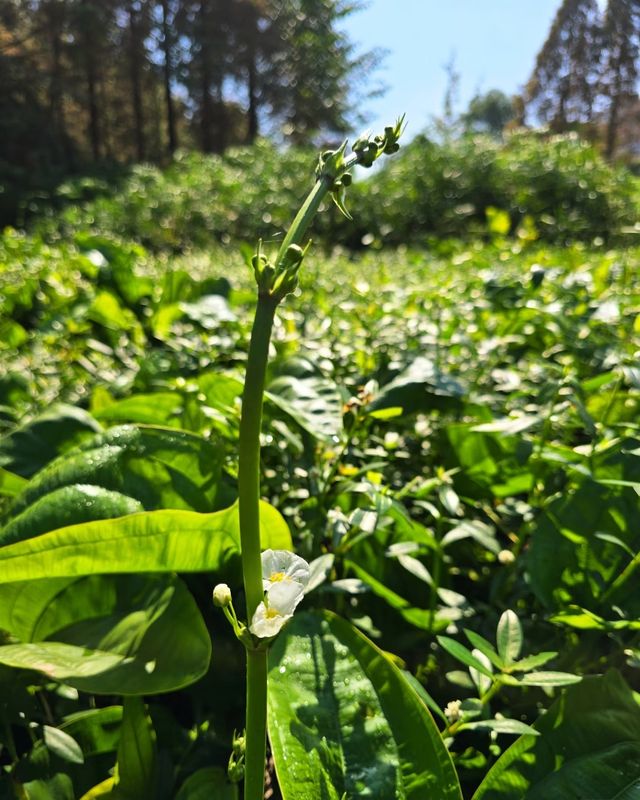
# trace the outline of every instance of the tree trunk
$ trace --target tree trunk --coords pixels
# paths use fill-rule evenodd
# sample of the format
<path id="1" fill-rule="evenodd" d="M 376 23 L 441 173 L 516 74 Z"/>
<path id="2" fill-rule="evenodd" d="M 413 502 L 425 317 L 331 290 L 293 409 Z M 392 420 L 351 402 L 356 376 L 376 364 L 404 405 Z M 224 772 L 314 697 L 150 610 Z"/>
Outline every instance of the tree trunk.
<path id="1" fill-rule="evenodd" d="M 252 45 L 249 51 L 248 64 L 248 122 L 247 139 L 251 145 L 259 135 L 258 107 L 257 90 L 257 73 L 255 47 Z"/>
<path id="2" fill-rule="evenodd" d="M 168 138 L 168 147 L 170 155 L 173 155 L 178 146 L 174 105 L 171 91 L 172 69 L 172 58 L 169 21 L 169 15 L 168 0 L 162 0 L 161 4 L 162 12 L 162 23 L 164 62 L 163 68 L 166 109 L 166 114 Z"/>
<path id="3" fill-rule="evenodd" d="M 130 76 L 132 87 L 132 100 L 135 130 L 136 152 L 138 161 L 143 161 L 146 156 L 146 151 L 144 131 L 144 119 L 142 99 L 140 54 L 142 46 L 140 39 L 140 27 L 134 2 L 129 2 L 130 53 Z"/>
<path id="4" fill-rule="evenodd" d="M 69 167 L 70 155 L 66 133 L 62 86 L 62 45 L 61 38 L 62 28 L 61 9 L 55 2 L 48 2 L 47 7 L 47 13 L 51 53 L 51 67 L 49 87 L 49 104 L 53 130 L 55 138 L 55 146 L 64 163 L 65 167 Z"/>

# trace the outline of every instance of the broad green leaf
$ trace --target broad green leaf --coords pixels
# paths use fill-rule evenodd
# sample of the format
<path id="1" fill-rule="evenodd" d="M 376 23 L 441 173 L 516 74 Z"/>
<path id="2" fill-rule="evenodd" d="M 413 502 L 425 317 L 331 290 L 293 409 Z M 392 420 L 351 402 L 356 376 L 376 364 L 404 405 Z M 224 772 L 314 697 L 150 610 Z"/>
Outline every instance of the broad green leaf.
<path id="1" fill-rule="evenodd" d="M 451 655 L 457 660 L 469 667 L 475 669 L 476 671 L 489 678 L 493 678 L 493 675 L 489 668 L 476 657 L 466 647 L 455 640 L 444 636 L 437 636 L 438 643 Z"/>
<path id="2" fill-rule="evenodd" d="M 285 800 L 339 800 L 343 797 L 369 796 L 383 798 L 402 797 L 406 800 L 420 800 L 432 796 L 442 800 L 461 800 L 459 784 L 448 753 L 426 706 L 400 672 L 382 652 L 347 622 L 328 612 L 298 614 L 274 644 L 269 659 L 269 733 L 280 787 Z"/>
<path id="3" fill-rule="evenodd" d="M 155 733 L 150 719 L 145 709 L 142 697 L 129 697 L 124 699 L 123 714 L 117 760 L 117 778 L 113 794 L 120 800 L 138 800 L 154 797 L 156 792 L 156 748 Z"/>
<path id="4" fill-rule="evenodd" d="M 472 800 L 583 800 L 589 798 L 604 800 L 636 800 L 640 783 L 640 706 L 618 673 L 611 672 L 603 677 L 587 677 L 579 684 L 569 687 L 534 724 L 539 736 L 525 735 L 514 743 L 493 766 L 474 795 Z"/>
<path id="5" fill-rule="evenodd" d="M 499 655 L 508 666 L 517 659 L 521 651 L 523 639 L 523 634 L 520 622 L 516 614 L 511 610 L 507 610 L 501 616 L 498 623 L 496 637 Z"/>
<path id="6" fill-rule="evenodd" d="M 317 439 L 328 440 L 341 434 L 343 426 L 342 415 L 343 401 L 334 383 L 328 379 L 312 376 L 298 377 L 286 375 L 277 378 L 270 384 L 265 396 L 267 402 L 272 404 L 289 416 L 305 430 Z"/>
<path id="7" fill-rule="evenodd" d="M 55 680 L 64 681 L 72 677 L 77 679 L 89 677 L 109 670 L 121 663 L 126 656 L 98 651 L 89 652 L 86 648 L 55 642 L 42 642 L 44 643 L 11 644 L 0 647 L 0 663 L 16 668 L 36 670 Z"/>
<path id="8" fill-rule="evenodd" d="M 12 497 L 20 493 L 25 487 L 28 480 L 3 468 L 0 468 L 0 495 Z"/>
<path id="9" fill-rule="evenodd" d="M 0 584 L 21 581 L 95 574 L 169 572 L 205 572 L 223 570 L 239 553 L 240 545 L 237 503 L 228 508 L 208 515 L 187 511 L 156 511 L 139 513 L 111 520 L 97 521 L 72 526 L 0 548 Z M 293 549 L 288 527 L 279 513 L 266 503 L 261 503 L 261 549 Z"/>
<path id="10" fill-rule="evenodd" d="M 97 421 L 84 410 L 68 405 L 61 404 L 54 406 L 34 419 L 18 428 L 0 440 L 0 467 L 4 467 L 22 477 L 29 478 L 63 452 L 76 444 L 80 437 L 100 431 L 101 427 Z"/>
<path id="11" fill-rule="evenodd" d="M 97 708 L 78 712 L 65 717 L 59 729 L 71 735 L 78 742 L 85 757 L 116 751 L 118 746 L 122 716 L 122 706 L 108 706 L 103 708 Z"/>
<path id="12" fill-rule="evenodd" d="M 33 780 L 23 784 L 21 788 L 24 792 L 24 796 L 30 800 L 75 800 L 73 788 L 73 784 L 70 777 L 66 774 L 58 773 L 50 778 Z"/>
<path id="13" fill-rule="evenodd" d="M 14 517 L 45 496 L 62 487 L 79 484 L 96 486 L 125 495 L 141 503 L 145 510 L 176 508 L 206 512 L 213 508 L 224 454 L 222 448 L 188 432 L 162 428 L 128 425 L 114 428 L 87 441 L 51 463 L 29 482 L 24 491 L 16 497 L 9 510 L 9 516 Z"/>
<path id="14" fill-rule="evenodd" d="M 140 502 L 119 492 L 111 491 L 95 485 L 79 483 L 55 489 L 41 497 L 9 520 L 5 526 L 0 529 L 0 546 L 2 546 L 34 537 L 46 532 L 71 525 L 96 520 L 113 518 L 145 510 Z"/>
<path id="15" fill-rule="evenodd" d="M 162 426 L 179 427 L 180 415 L 183 409 L 182 395 L 174 392 L 156 392 L 147 394 L 134 394 L 120 400 L 113 402 L 101 409 L 93 412 L 95 417 L 101 422 L 116 423 L 132 423 Z"/>
<path id="16" fill-rule="evenodd" d="M 237 785 L 229 783 L 225 771 L 218 767 L 205 767 L 190 775 L 180 788 L 174 800 L 237 800 L 238 796 Z"/>
<path id="17" fill-rule="evenodd" d="M 40 604 L 33 603 L 29 606 L 32 622 L 31 642 L 0 647 L 0 663 L 36 670 L 80 689 L 99 694 L 149 694 L 172 691 L 195 681 L 208 669 L 211 651 L 210 638 L 194 600 L 182 582 L 174 576 L 94 576 L 78 579 L 61 588 L 47 604 L 47 594 L 43 593 Z M 34 593 L 29 590 L 48 581 L 25 583 L 26 599 L 34 600 Z"/>
<path id="18" fill-rule="evenodd" d="M 389 383 L 383 386 L 368 408 L 369 411 L 378 411 L 384 409 L 401 407 L 404 415 L 422 411 L 429 411 L 433 409 L 455 409 L 461 407 L 461 401 L 466 391 L 459 381 L 445 374 L 428 358 L 420 356 Z"/>
<path id="19" fill-rule="evenodd" d="M 57 728 L 52 727 L 48 725 L 43 725 L 43 737 L 44 743 L 48 750 L 67 762 L 80 764 L 84 763 L 84 757 L 83 752 L 78 743 L 69 733 Z"/>

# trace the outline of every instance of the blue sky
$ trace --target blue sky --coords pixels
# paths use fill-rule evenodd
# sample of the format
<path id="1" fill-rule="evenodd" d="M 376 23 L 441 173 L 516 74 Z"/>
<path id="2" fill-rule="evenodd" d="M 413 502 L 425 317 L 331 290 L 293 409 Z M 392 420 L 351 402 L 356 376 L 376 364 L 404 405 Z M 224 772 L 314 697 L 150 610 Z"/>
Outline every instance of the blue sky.
<path id="1" fill-rule="evenodd" d="M 346 19 L 344 26 L 349 38 L 362 52 L 379 46 L 389 51 L 378 74 L 388 88 L 383 98 L 367 101 L 365 108 L 367 123 L 375 132 L 404 112 L 408 120 L 407 136 L 411 137 L 425 128 L 433 116 L 441 113 L 447 81 L 444 67 L 454 54 L 456 70 L 460 75 L 458 111 L 465 109 L 474 92 L 498 88 L 509 94 L 516 93 L 529 78 L 537 53 L 544 41 L 561 0 L 370 0 L 368 7 Z"/>

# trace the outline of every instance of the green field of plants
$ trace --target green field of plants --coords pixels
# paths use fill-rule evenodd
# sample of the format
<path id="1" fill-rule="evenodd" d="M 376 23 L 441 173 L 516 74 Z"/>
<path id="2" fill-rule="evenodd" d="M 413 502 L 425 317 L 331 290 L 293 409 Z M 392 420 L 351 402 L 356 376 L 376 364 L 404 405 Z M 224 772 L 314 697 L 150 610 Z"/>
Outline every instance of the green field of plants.
<path id="1" fill-rule="evenodd" d="M 550 142 L 515 136 L 505 147 L 477 138 L 435 145 L 417 139 L 371 178 L 356 180 L 346 199 L 350 222 L 326 198 L 308 235 L 315 241 L 304 257 L 282 235 L 312 184 L 317 155 L 260 144 L 219 157 L 184 156 L 166 170 L 137 166 L 116 185 L 78 179 L 22 208 L 27 231 L 6 229 L 0 245 L 0 798 L 230 800 L 241 797 L 244 769 L 266 775 L 266 797 L 288 800 L 522 800 L 637 800 L 640 796 L 640 291 L 637 180 L 605 165 L 592 148 L 569 135 Z M 302 581 L 287 560 L 258 576 L 260 612 L 283 628 L 265 634 L 244 605 L 255 609 L 238 506 L 238 464 L 251 455 L 241 413 L 247 409 L 257 356 L 248 354 L 256 302 L 256 273 L 263 301 L 279 291 L 278 278 L 300 278 L 275 311 L 266 372 L 259 464 L 260 550 L 293 551 L 309 565 Z M 255 704 L 245 727 L 245 658 L 268 669 L 267 761 L 255 745 Z M 326 152 L 317 173 L 341 199 L 344 164 Z M 278 581 L 300 589 L 286 614 L 276 602 Z M 393 130 L 375 153 L 392 153 Z"/>

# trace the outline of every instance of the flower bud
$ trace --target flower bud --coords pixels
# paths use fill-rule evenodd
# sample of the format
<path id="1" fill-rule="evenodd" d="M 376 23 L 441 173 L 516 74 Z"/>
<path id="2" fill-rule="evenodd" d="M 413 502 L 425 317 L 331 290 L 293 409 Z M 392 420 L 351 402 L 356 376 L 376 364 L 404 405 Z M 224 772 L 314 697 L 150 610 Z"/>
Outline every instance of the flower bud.
<path id="1" fill-rule="evenodd" d="M 287 271 L 292 270 L 297 270 L 302 262 L 305 252 L 298 244 L 290 244 L 288 247 L 282 259 L 281 266 L 282 269 Z"/>
<path id="2" fill-rule="evenodd" d="M 213 591 L 213 601 L 215 606 L 221 608 L 225 608 L 232 604 L 232 596 L 230 588 L 227 584 L 222 583 L 217 585 L 216 585 Z"/>

